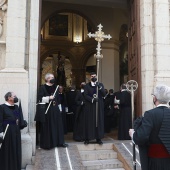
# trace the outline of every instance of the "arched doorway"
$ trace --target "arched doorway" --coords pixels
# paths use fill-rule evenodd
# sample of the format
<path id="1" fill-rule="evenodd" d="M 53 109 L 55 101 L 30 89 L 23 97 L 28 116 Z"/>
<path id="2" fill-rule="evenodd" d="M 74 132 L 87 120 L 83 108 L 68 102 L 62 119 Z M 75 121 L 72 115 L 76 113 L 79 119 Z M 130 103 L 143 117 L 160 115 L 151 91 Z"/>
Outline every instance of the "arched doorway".
<path id="1" fill-rule="evenodd" d="M 60 67 L 58 58 L 56 53 L 57 51 L 61 53 L 61 59 L 64 58 L 62 67 L 64 71 L 66 66 L 65 59 L 69 59 L 71 66 L 70 73 L 63 76 L 65 80 L 62 80 L 66 83 L 61 83 L 59 80 L 59 84 L 63 84 L 66 87 L 70 87 L 68 86 L 74 85 L 78 88 L 82 81 L 85 81 L 86 73 L 85 67 L 86 67 L 85 62 L 87 59 L 89 51 L 94 51 L 96 44 L 95 40 L 91 39 L 87 37 L 88 32 L 94 32 L 94 26 L 83 16 L 79 14 L 72 11 L 71 12 L 67 11 L 58 11 L 50 15 L 46 20 L 42 26 L 41 31 L 41 45 L 40 50 L 41 48 L 40 61 L 40 81 L 42 84 L 43 75 L 48 69 L 44 70 L 46 68 L 43 64 L 45 59 L 49 61 L 50 56 L 51 58 L 51 67 L 54 68 L 48 71 L 52 71 L 55 75 L 57 79 L 60 75 L 58 71 L 55 70 Z"/>

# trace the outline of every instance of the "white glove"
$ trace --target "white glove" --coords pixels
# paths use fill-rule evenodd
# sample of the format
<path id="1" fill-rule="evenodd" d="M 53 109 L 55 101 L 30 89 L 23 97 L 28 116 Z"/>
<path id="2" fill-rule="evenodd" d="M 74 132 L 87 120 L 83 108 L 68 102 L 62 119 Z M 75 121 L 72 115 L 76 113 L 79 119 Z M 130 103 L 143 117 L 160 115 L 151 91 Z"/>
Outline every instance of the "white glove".
<path id="1" fill-rule="evenodd" d="M 68 107 L 65 107 L 65 112 L 68 112 Z"/>
<path id="2" fill-rule="evenodd" d="M 115 95 L 114 103 L 116 104 L 120 104 L 120 100 L 117 100 Z"/>
<path id="3" fill-rule="evenodd" d="M 3 132 L 1 132 L 0 135 L 0 137 L 3 137 Z"/>

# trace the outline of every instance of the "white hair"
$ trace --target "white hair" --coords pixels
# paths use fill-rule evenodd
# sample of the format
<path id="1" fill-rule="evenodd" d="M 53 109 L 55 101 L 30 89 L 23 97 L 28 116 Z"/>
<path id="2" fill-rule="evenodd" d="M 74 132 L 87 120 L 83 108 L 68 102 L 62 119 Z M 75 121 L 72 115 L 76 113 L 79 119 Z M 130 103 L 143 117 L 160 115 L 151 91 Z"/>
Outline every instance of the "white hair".
<path id="1" fill-rule="evenodd" d="M 45 76 L 45 78 L 46 82 L 48 78 L 52 75 L 53 77 L 53 74 L 51 73 L 47 73 Z"/>
<path id="2" fill-rule="evenodd" d="M 165 85 L 157 85 L 154 89 L 154 95 L 157 99 L 159 102 L 160 103 L 165 104 L 169 102 L 170 100 L 170 87 Z"/>

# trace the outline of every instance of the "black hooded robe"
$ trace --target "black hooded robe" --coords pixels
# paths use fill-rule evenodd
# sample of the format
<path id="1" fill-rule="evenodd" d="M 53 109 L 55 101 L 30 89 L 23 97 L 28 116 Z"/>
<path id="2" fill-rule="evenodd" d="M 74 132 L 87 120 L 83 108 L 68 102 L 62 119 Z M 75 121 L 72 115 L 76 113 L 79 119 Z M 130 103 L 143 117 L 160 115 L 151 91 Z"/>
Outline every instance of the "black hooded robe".
<path id="1" fill-rule="evenodd" d="M 84 130 L 85 132 L 84 125 L 85 112 L 84 108 L 85 110 L 85 105 L 84 92 L 82 93 L 79 91 L 78 91 L 75 99 L 77 106 L 75 117 L 75 122 L 74 126 L 73 139 L 77 141 L 83 141 L 84 139 Z"/>
<path id="2" fill-rule="evenodd" d="M 105 96 L 105 92 L 104 87 L 102 83 L 99 83 L 99 85 L 101 88 L 102 89 L 98 90 L 98 114 L 97 129 L 96 126 L 96 104 L 94 101 L 92 104 L 93 95 L 96 94 L 96 90 L 97 88 L 96 86 L 92 86 L 90 81 L 90 83 L 86 84 L 85 88 L 84 89 L 84 95 L 86 104 L 85 105 L 85 140 L 102 139 L 104 136 L 104 106 L 103 97 Z"/>
<path id="3" fill-rule="evenodd" d="M 140 150 L 138 150 L 142 153 L 140 155 L 142 170 L 169 170 L 170 168 L 170 118 L 170 109 L 164 106 L 160 106 L 145 112 L 144 117 L 143 117 L 139 127 L 136 130 L 133 135 L 133 140 L 136 144 L 140 146 Z M 152 145 L 163 145 L 165 149 L 165 152 L 169 155 L 168 157 L 160 156 L 162 155 L 161 150 L 154 155 L 155 156 L 150 156 L 153 152 L 150 153 L 149 150 L 150 146 L 154 146 Z"/>
<path id="4" fill-rule="evenodd" d="M 40 125 L 40 147 L 44 149 L 50 149 L 61 145 L 64 144 L 64 134 L 63 129 L 62 116 L 59 109 L 58 105 L 60 104 L 60 101 L 58 92 L 57 92 L 53 101 L 52 102 L 51 106 L 50 106 L 48 111 L 46 115 L 45 113 L 45 122 L 41 122 Z M 45 84 L 40 87 L 38 95 L 38 101 L 42 101 L 42 97 L 51 96 L 54 92 L 56 88 L 56 86 L 55 85 L 51 86 L 49 86 Z M 46 106 L 47 108 L 49 103 L 47 103 Z"/>
<path id="5" fill-rule="evenodd" d="M 2 145 L 0 151 L 0 169 L 5 170 L 21 170 L 21 136 L 20 129 L 22 129 L 23 119 L 22 111 L 21 113 L 17 105 L 11 106 L 5 105 L 7 104 L 3 104 L 1 105 L 0 106 L 0 133 L 5 131 L 7 124 L 9 124 L 6 134 L 6 135 L 2 143 Z"/>

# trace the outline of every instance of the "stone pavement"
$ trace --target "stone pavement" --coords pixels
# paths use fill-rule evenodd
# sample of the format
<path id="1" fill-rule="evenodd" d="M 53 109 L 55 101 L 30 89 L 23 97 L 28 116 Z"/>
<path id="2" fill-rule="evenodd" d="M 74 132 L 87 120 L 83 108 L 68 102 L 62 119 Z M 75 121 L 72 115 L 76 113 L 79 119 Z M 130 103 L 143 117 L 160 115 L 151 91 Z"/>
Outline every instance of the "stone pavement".
<path id="1" fill-rule="evenodd" d="M 89 169 L 93 170 L 97 169 L 104 170 L 110 169 L 115 170 L 124 170 L 124 169 L 128 170 L 133 169 L 132 160 L 132 145 L 131 141 L 122 141 L 116 140 L 109 136 L 105 136 L 103 140 L 103 145 L 101 146 L 92 142 L 92 143 L 86 146 L 81 142 L 76 142 L 72 140 L 72 134 L 68 134 L 66 137 L 66 141 L 69 145 L 69 147 L 67 148 L 56 148 L 49 150 L 37 149 L 36 155 L 33 161 L 36 164 L 32 165 L 27 165 L 26 170 L 84 170 Z M 137 160 L 137 170 L 140 170 L 140 163 L 139 159 L 138 148 L 136 148 Z"/>

